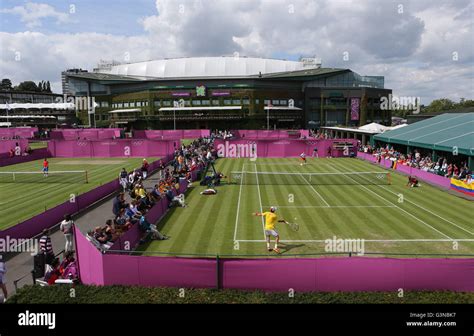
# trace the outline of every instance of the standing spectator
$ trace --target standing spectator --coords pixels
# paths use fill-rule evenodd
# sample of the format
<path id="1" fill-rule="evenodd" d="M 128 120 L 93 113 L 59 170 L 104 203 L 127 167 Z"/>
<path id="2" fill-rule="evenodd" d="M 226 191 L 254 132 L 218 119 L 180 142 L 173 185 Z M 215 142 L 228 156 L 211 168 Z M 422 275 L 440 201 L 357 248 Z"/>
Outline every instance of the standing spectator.
<path id="1" fill-rule="evenodd" d="M 5 263 L 3 260 L 3 258 L 1 254 L 0 257 L 0 287 L 2 290 L 4 298 L 4 300 L 5 302 L 8 296 L 7 289 L 5 283 L 6 264 Z"/>
<path id="2" fill-rule="evenodd" d="M 141 169 L 142 173 L 143 179 L 146 179 L 148 174 L 149 164 L 145 158 L 144 157 Z"/>
<path id="3" fill-rule="evenodd" d="M 121 192 L 114 198 L 113 203 L 113 210 L 112 210 L 114 215 L 117 216 L 119 215 L 121 209 L 126 207 L 126 206 L 124 198 L 124 194 L 125 193 Z"/>
<path id="4" fill-rule="evenodd" d="M 73 244 L 72 242 L 73 230 L 73 225 L 74 223 L 72 219 L 71 220 L 71 215 L 68 214 L 64 216 L 64 220 L 61 223 L 60 227 L 60 231 L 63 232 L 65 239 L 65 252 L 72 251 Z"/>
<path id="5" fill-rule="evenodd" d="M 54 258 L 54 254 L 52 246 L 51 238 L 50 237 L 50 233 L 48 229 L 44 229 L 46 230 L 43 230 L 42 235 L 39 240 L 40 250 L 41 253 L 45 254 L 45 262 L 46 264 L 50 264 Z"/>
<path id="6" fill-rule="evenodd" d="M 128 180 L 128 173 L 125 168 L 122 168 L 122 170 L 119 175 L 119 184 L 121 185 L 124 192 L 127 190 Z"/>

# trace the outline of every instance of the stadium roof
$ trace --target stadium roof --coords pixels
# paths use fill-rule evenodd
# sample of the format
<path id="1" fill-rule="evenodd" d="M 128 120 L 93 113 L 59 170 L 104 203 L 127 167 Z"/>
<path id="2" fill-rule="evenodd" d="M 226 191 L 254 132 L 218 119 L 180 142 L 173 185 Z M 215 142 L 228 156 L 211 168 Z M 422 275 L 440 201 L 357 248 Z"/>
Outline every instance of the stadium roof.
<path id="1" fill-rule="evenodd" d="M 385 132 L 374 136 L 375 140 L 387 143 L 391 143 L 442 151 L 447 151 L 452 152 L 456 147 L 459 154 L 474 156 L 474 113 L 447 113 L 429 119 L 420 121 L 402 128 Z"/>
<path id="2" fill-rule="evenodd" d="M 320 66 L 315 63 L 308 63 L 297 61 L 292 61 L 272 59 L 244 57 L 192 57 L 188 58 L 165 59 L 126 64 L 116 65 L 112 66 L 108 69 L 104 69 L 98 70 L 98 73 L 120 76 L 142 78 L 163 78 L 161 79 L 182 78 L 222 77 L 226 78 L 247 77 L 281 73 L 296 72 L 307 70 L 319 70 Z M 86 73 L 76 74 L 82 77 Z"/>

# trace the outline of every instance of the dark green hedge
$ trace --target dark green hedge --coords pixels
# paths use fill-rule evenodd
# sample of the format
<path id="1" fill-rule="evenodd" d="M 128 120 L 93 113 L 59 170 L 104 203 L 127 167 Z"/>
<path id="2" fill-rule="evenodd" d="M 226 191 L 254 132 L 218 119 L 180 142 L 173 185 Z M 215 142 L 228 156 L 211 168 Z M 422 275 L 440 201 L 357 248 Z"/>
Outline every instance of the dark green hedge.
<path id="1" fill-rule="evenodd" d="M 74 287 L 75 297 L 70 297 L 71 286 L 54 286 L 50 287 L 30 286 L 25 286 L 9 299 L 7 303 L 29 304 L 52 303 L 115 303 L 119 304 L 134 303 L 266 303 L 301 303 L 320 304 L 343 303 L 424 303 L 428 304 L 461 303 L 474 303 L 474 293 L 463 293 L 443 291 L 431 292 L 405 292 L 404 297 L 400 298 L 397 292 L 361 292 L 355 293 L 347 292 L 325 293 L 320 292 L 304 293 L 294 293 L 294 297 L 290 298 L 288 293 L 267 293 L 260 291 L 217 290 L 209 289 L 184 289 L 184 297 L 180 297 L 180 290 L 176 288 L 155 288 L 123 286 L 110 286 L 102 287 L 78 285 Z"/>

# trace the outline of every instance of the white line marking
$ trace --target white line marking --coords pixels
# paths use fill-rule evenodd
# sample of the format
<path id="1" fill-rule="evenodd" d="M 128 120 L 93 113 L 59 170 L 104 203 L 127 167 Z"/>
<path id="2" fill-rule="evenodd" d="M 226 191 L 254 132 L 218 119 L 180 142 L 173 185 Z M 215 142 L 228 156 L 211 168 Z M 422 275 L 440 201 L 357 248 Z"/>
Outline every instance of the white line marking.
<path id="1" fill-rule="evenodd" d="M 261 211 L 259 212 L 263 213 L 262 199 L 261 198 L 260 188 L 258 176 L 258 171 L 257 166 L 255 166 L 255 170 L 257 174 L 256 173 L 257 180 L 256 178 L 257 184 L 258 193 L 259 197 L 260 209 Z M 262 215 L 261 220 L 262 218 L 262 227 L 264 239 L 266 239 L 265 230 L 265 219 Z"/>
<path id="2" fill-rule="evenodd" d="M 300 174 L 301 178 L 303 178 L 303 179 L 310 187 L 321 199 L 326 205 L 326 207 L 330 207 L 329 203 L 325 200 L 319 192 L 310 184 L 308 180 L 306 180 L 306 177 L 305 179 L 301 173 Z"/>
<path id="3" fill-rule="evenodd" d="M 433 212 L 414 202 L 409 200 L 406 198 L 404 198 L 404 201 L 408 202 L 429 213 L 437 217 L 446 222 L 451 224 L 468 233 L 472 235 L 474 235 L 474 232 L 472 232 L 457 224 Z M 383 186 L 378 186 L 381 188 L 395 195 L 399 195 L 398 194 Z"/>
<path id="4" fill-rule="evenodd" d="M 364 242 L 382 242 L 380 243 L 389 242 L 393 243 L 400 242 L 452 242 L 453 240 L 451 239 L 385 239 L 387 240 L 380 239 L 376 239 L 372 240 L 368 239 L 364 239 Z M 327 241 L 325 240 L 282 240 L 279 242 L 298 242 L 319 243 L 323 243 Z M 474 239 L 453 239 L 455 240 L 453 241 L 462 242 L 474 242 Z M 264 240 L 238 240 L 238 242 L 256 242 L 261 243 L 259 242 L 264 242 Z M 331 239 L 333 238 L 328 238 Z"/>
<path id="5" fill-rule="evenodd" d="M 234 241 L 236 241 L 237 232 L 239 216 L 240 208 L 240 204 L 242 188 L 243 182 L 242 184 L 242 179 L 241 177 L 241 182 L 239 190 L 239 195 L 237 207 L 237 211 L 235 224 L 234 235 Z M 242 172 L 244 168 L 244 166 L 243 165 L 242 168 Z"/>
<path id="6" fill-rule="evenodd" d="M 379 205 L 381 206 L 374 205 L 355 205 L 329 206 L 314 206 L 310 205 L 306 206 L 305 205 L 297 206 L 290 206 L 274 205 L 278 208 L 396 208 L 396 206 L 392 205 Z M 265 205 L 264 208 L 269 207 L 271 206 L 269 205 Z"/>
<path id="7" fill-rule="evenodd" d="M 360 186 L 366 190 L 372 193 L 378 197 L 393 205 L 403 212 L 414 218 L 425 225 L 444 236 L 454 241 L 454 239 L 445 234 L 417 217 L 400 207 L 388 200 L 374 191 L 366 187 L 353 179 L 349 176 L 348 177 L 354 181 Z M 343 172 L 345 171 L 339 171 L 341 170 L 335 168 L 332 166 L 330 166 L 333 170 L 341 172 L 345 173 Z M 350 171 L 346 171 L 346 173 L 350 173 Z"/>

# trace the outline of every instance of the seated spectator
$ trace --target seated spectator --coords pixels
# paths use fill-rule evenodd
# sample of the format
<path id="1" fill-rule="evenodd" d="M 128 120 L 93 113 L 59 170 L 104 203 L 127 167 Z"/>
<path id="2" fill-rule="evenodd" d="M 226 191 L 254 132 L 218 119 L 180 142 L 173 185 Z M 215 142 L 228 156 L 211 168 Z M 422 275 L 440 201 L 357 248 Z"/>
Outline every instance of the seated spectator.
<path id="1" fill-rule="evenodd" d="M 106 237 L 108 242 L 114 242 L 119 236 L 120 235 L 115 228 L 115 225 L 113 221 L 109 219 L 109 220 L 106 221 L 106 225 L 103 232 Z"/>
<path id="2" fill-rule="evenodd" d="M 126 210 L 126 214 L 128 218 L 132 221 L 132 223 L 136 221 L 137 220 L 139 220 L 142 215 L 142 213 L 138 210 L 137 203 L 134 199 L 130 204 L 128 208 Z"/>
<path id="3" fill-rule="evenodd" d="M 159 184 L 156 184 L 153 189 L 150 193 L 150 197 L 153 202 L 158 202 L 161 198 L 161 194 Z"/>
<path id="4" fill-rule="evenodd" d="M 121 211 L 119 210 L 127 207 L 127 205 L 125 201 L 125 196 L 123 192 L 121 192 L 114 198 L 113 204 L 113 208 L 112 212 L 116 217 L 119 213 Z"/>
<path id="5" fill-rule="evenodd" d="M 58 258 L 55 258 L 52 262 L 51 264 L 47 264 L 46 267 L 45 271 L 44 280 L 49 284 L 47 285 L 51 285 L 55 284 L 55 281 L 60 278 L 61 274 L 59 268 L 60 263 Z"/>
<path id="6" fill-rule="evenodd" d="M 68 267 L 69 265 L 75 261 L 74 257 L 74 253 L 71 251 L 66 251 L 64 254 L 63 262 L 62 260 L 61 264 L 60 262 L 59 269 L 61 276 L 64 276 L 65 271 Z"/>
<path id="7" fill-rule="evenodd" d="M 109 237 L 105 234 L 105 230 L 98 226 L 99 227 L 95 227 L 92 233 L 92 237 L 96 239 L 99 243 L 104 244 L 108 243 L 109 241 Z"/>
<path id="8" fill-rule="evenodd" d="M 116 228 L 121 230 L 123 231 L 127 231 L 133 224 L 130 220 L 126 214 L 126 209 L 122 208 L 123 209 L 120 209 L 119 213 L 116 217 L 114 221 L 116 225 Z"/>
<path id="9" fill-rule="evenodd" d="M 178 205 L 182 207 L 186 207 L 184 200 L 184 195 L 175 196 L 170 187 L 168 187 L 166 191 L 166 196 L 169 202 L 170 202 L 168 207 L 170 208 L 176 205 Z"/>
<path id="10" fill-rule="evenodd" d="M 156 225 L 149 223 L 145 216 L 141 216 L 139 221 L 140 229 L 144 232 L 150 233 L 152 234 L 154 239 L 162 240 L 166 240 L 170 238 L 169 237 L 164 235 L 159 232 L 156 226 Z"/>
<path id="11" fill-rule="evenodd" d="M 145 212 L 152 208 L 155 203 L 152 199 L 151 193 L 147 193 L 143 196 L 141 197 L 136 201 L 138 202 L 137 207 L 140 212 Z"/>

